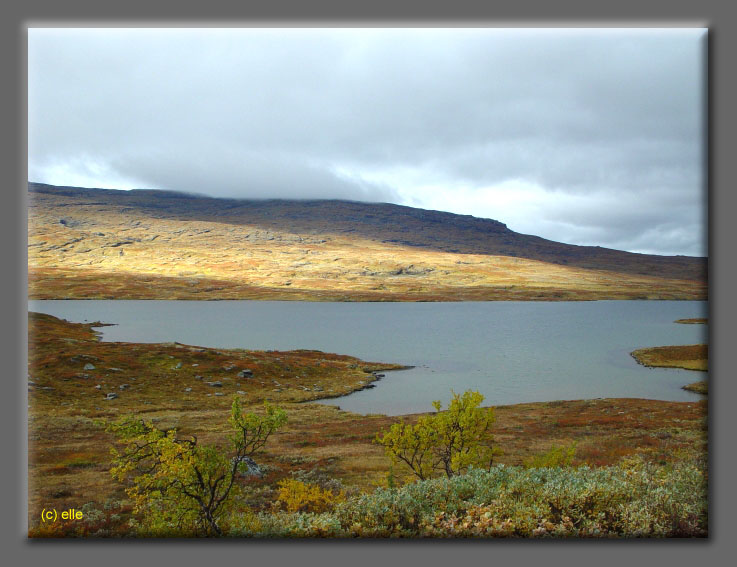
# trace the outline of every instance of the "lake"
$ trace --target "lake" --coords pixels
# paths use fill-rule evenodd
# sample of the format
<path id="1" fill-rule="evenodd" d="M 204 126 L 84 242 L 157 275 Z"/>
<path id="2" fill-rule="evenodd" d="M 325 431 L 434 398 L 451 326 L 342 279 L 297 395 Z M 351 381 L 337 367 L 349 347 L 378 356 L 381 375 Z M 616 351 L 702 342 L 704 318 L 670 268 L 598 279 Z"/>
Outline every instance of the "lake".
<path id="1" fill-rule="evenodd" d="M 639 366 L 629 354 L 634 349 L 651 346 L 707 343 L 708 328 L 704 325 L 675 324 L 675 319 L 707 316 L 708 302 L 688 301 L 501 302 L 413 303 L 339 303 L 272 301 L 217 301 L 51 300 L 27 302 L 29 310 L 46 313 L 75 322 L 103 321 L 117 326 L 99 328 L 105 341 L 148 342 L 176 342 L 200 346 L 265 350 L 313 349 L 356 356 L 368 361 L 389 362 L 415 366 L 412 370 L 389 372 L 374 388 L 323 402 L 354 412 L 395 415 L 433 410 L 430 402 L 438 399 L 447 404 L 452 389 L 459 393 L 471 388 L 485 395 L 485 406 L 541 401 L 621 397 L 684 401 L 702 399 L 680 387 L 703 377 L 704 373 L 673 369 L 652 369 Z"/>

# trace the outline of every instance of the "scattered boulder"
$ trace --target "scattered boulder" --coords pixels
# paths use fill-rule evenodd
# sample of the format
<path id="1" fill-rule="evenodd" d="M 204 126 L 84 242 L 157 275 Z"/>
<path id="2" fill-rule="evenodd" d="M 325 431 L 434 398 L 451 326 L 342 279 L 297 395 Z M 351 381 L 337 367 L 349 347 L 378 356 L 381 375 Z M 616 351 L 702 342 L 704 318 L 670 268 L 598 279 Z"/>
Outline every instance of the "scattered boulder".
<path id="1" fill-rule="evenodd" d="M 237 394 L 242 395 L 246 395 L 246 392 L 241 390 L 239 390 L 238 389 Z"/>
<path id="2" fill-rule="evenodd" d="M 95 386 L 95 389 L 100 390 L 101 390 L 102 386 L 99 384 Z"/>
<path id="3" fill-rule="evenodd" d="M 218 381 L 214 381 L 212 382 L 206 382 L 206 384 L 212 387 L 222 387 L 222 382 Z"/>
<path id="4" fill-rule="evenodd" d="M 68 218 L 60 218 L 58 222 L 60 224 L 69 228 L 72 228 L 80 225 L 80 221 L 75 220 Z"/>
<path id="5" fill-rule="evenodd" d="M 83 368 L 83 370 L 89 371 L 90 370 L 95 370 L 96 368 L 93 364 L 89 363 L 86 363 Z"/>
<path id="6" fill-rule="evenodd" d="M 221 392 L 218 392 L 213 395 L 217 396 L 224 396 L 225 394 Z"/>
<path id="7" fill-rule="evenodd" d="M 254 460 L 247 456 L 245 456 L 238 458 L 234 458 L 232 462 L 237 462 L 237 471 L 243 476 L 253 476 L 262 477 L 264 473 L 263 471 Z"/>
<path id="8" fill-rule="evenodd" d="M 129 388 L 129 384 L 121 384 L 119 387 L 120 390 L 124 390 L 128 388 Z"/>
<path id="9" fill-rule="evenodd" d="M 201 380 L 199 381 L 203 380 L 203 376 L 199 375 L 195 375 L 195 377 L 193 377 L 197 380 Z"/>
<path id="10" fill-rule="evenodd" d="M 182 368 L 182 363 L 180 360 L 173 368 L 173 369 L 177 369 L 177 370 Z"/>
<path id="11" fill-rule="evenodd" d="M 184 392 L 191 392 L 192 390 L 192 388 L 190 387 L 188 387 L 184 389 Z"/>
<path id="12" fill-rule="evenodd" d="M 237 375 L 238 377 L 243 378 L 252 378 L 253 374 L 252 370 L 248 369 L 242 369 Z"/>
<path id="13" fill-rule="evenodd" d="M 111 400 L 119 397 L 117 393 L 109 392 L 111 393 L 107 393 L 104 399 L 105 400 Z"/>

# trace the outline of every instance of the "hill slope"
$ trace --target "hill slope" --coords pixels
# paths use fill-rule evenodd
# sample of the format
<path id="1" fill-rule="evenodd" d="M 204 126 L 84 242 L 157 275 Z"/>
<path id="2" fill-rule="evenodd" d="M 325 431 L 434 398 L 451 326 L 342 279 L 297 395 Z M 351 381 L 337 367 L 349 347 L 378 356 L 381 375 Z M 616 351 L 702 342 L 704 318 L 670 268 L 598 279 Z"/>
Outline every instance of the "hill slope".
<path id="1" fill-rule="evenodd" d="M 29 183 L 29 220 L 28 224 L 29 298 L 109 298 L 382 300 L 607 299 L 649 298 L 700 299 L 706 298 L 706 259 L 644 255 L 601 248 L 568 245 L 510 231 L 502 222 L 396 205 L 337 201 L 255 200 L 219 199 L 153 190 L 123 191 L 61 187 Z"/>

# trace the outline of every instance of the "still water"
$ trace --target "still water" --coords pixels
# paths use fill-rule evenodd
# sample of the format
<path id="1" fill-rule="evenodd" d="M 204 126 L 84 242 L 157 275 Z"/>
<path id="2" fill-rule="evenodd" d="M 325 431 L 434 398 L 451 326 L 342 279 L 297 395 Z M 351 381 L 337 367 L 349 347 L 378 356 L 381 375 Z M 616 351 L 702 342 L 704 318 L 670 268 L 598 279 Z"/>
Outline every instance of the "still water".
<path id="1" fill-rule="evenodd" d="M 432 400 L 448 401 L 452 391 L 479 390 L 485 397 L 485 405 L 607 397 L 630 397 L 680 401 L 701 399 L 699 395 L 682 390 L 681 386 L 701 378 L 703 373 L 672 369 L 648 369 L 637 364 L 628 353 L 639 347 L 707 343 L 707 326 L 673 323 L 678 318 L 707 317 L 707 302 L 686 301 L 505 302 L 411 303 L 328 303 L 276 301 L 176 301 L 92 300 L 88 301 L 28 301 L 29 310 L 46 313 L 75 322 L 100 321 L 117 325 L 100 329 L 105 341 L 148 342 L 177 342 L 199 346 L 269 350 L 312 349 L 356 356 L 368 361 L 389 362 L 415 366 L 412 370 L 388 372 L 375 388 L 323 402 L 357 413 L 401 414 L 430 411 Z"/>

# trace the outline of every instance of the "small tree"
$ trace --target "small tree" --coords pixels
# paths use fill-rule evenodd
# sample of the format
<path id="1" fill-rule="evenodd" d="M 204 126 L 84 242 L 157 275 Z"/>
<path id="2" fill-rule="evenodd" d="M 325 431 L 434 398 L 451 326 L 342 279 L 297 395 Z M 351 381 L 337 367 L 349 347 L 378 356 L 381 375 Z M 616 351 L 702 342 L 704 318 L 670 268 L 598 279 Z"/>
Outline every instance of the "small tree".
<path id="1" fill-rule="evenodd" d="M 112 424 L 110 430 L 124 443 L 121 450 L 113 449 L 113 466 L 110 472 L 119 482 L 131 477 L 132 485 L 127 491 L 135 505 L 134 511 L 142 514 L 144 524 L 153 533 L 159 535 L 171 535 L 171 530 L 202 535 L 222 535 L 220 520 L 228 510 L 238 489 L 235 480 L 243 458 L 251 456 L 264 446 L 269 436 L 286 422 L 286 412 L 266 403 L 264 415 L 243 414 L 238 398 L 233 401 L 229 423 L 234 430 L 230 437 L 231 447 L 228 453 L 213 447 L 197 445 L 197 437 L 180 438 L 174 429 L 164 431 L 157 428 L 151 423 L 129 417 Z"/>
<path id="2" fill-rule="evenodd" d="M 447 410 L 441 412 L 442 404 L 438 400 L 432 403 L 438 413 L 420 417 L 414 426 L 403 421 L 395 424 L 385 434 L 377 436 L 376 441 L 384 446 L 386 453 L 394 460 L 399 460 L 407 464 L 414 474 L 423 480 L 437 473 L 444 474 L 449 477 L 465 473 L 471 467 L 490 469 L 494 456 L 501 452 L 493 447 L 492 426 L 495 420 L 493 408 L 483 408 L 479 407 L 484 398 L 479 392 L 467 391 L 462 396 L 453 392 L 453 397 Z"/>

